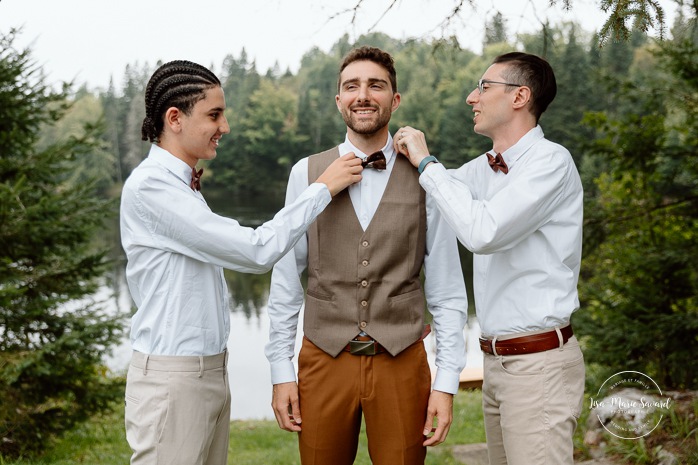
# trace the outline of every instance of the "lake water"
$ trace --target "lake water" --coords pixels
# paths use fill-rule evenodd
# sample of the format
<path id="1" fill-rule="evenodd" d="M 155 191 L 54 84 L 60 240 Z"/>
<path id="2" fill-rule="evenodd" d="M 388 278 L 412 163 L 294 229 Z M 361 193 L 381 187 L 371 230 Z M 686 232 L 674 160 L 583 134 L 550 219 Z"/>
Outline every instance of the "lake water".
<path id="1" fill-rule="evenodd" d="M 253 275 L 226 271 L 226 278 L 231 295 L 231 333 L 228 343 L 229 358 L 228 365 L 229 379 L 232 397 L 231 419 L 273 419 L 274 415 L 270 406 L 272 389 L 270 378 L 269 365 L 264 354 L 264 347 L 268 339 L 269 322 L 266 311 L 266 301 L 268 296 L 270 273 L 262 275 Z M 266 202 L 258 197 L 254 199 L 255 205 L 249 205 L 250 199 L 235 201 L 225 199 L 219 203 L 207 194 L 207 199 L 213 210 L 237 219 L 243 224 L 256 226 L 272 216 L 280 207 L 278 199 Z M 123 269 L 117 271 L 113 289 L 102 288 L 102 300 L 106 299 L 111 311 L 130 315 L 132 304 L 125 281 Z M 464 332 L 467 346 L 467 367 L 482 367 L 483 357 L 478 344 L 480 329 L 476 319 L 471 317 Z M 116 373 L 125 373 L 131 356 L 130 344 L 127 333 L 120 344 L 114 348 L 112 353 L 105 361 L 108 367 Z M 435 372 L 435 341 L 433 331 L 424 341 L 431 367 Z M 468 275 L 469 257 L 461 251 L 461 260 L 464 266 L 464 274 Z M 301 343 L 302 333 L 300 329 L 297 338 L 295 363 Z M 112 294 L 117 297 L 103 297 Z M 474 308 L 471 301 L 470 310 Z"/>
<path id="2" fill-rule="evenodd" d="M 232 397 L 231 419 L 273 419 L 274 415 L 270 406 L 272 389 L 268 362 L 264 354 L 264 347 L 268 339 L 269 324 L 265 305 L 258 309 L 258 315 L 247 315 L 242 311 L 231 311 L 231 333 L 228 343 L 229 359 L 228 364 L 229 380 Z M 483 362 L 478 340 L 480 329 L 475 318 L 470 318 L 465 334 L 467 346 L 467 367 L 481 367 Z M 116 373 L 126 373 L 131 354 L 130 344 L 126 335 L 121 343 L 115 347 L 111 356 L 106 359 L 107 366 Z M 131 305 L 128 292 L 121 292 L 119 299 L 112 299 L 111 304 L 121 312 L 128 313 Z M 435 341 L 433 331 L 424 341 L 432 371 L 435 372 Z M 296 357 L 301 344 L 302 333 L 300 330 L 296 342 Z"/>

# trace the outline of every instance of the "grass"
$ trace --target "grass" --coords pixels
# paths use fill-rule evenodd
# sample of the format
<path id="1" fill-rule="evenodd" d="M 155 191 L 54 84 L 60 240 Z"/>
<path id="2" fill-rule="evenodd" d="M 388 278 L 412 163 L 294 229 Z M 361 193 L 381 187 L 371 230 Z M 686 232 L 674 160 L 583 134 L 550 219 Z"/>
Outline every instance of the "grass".
<path id="1" fill-rule="evenodd" d="M 123 419 L 123 406 L 118 404 L 113 412 L 93 418 L 91 422 L 77 428 L 58 440 L 53 441 L 41 457 L 12 460 L 0 458 L 0 465 L 123 465 L 128 463 L 131 452 L 125 438 Z M 683 403 L 676 403 L 658 429 L 645 439 L 630 441 L 619 440 L 609 435 L 605 438 L 607 454 L 612 456 L 617 464 L 658 464 L 661 450 L 670 451 L 676 455 L 680 464 L 698 465 L 698 439 L 697 434 L 698 400 L 693 398 Z M 279 429 L 274 420 L 268 421 L 231 421 L 230 447 L 228 465 L 300 465 L 296 435 Z M 446 442 L 437 447 L 428 449 L 426 465 L 460 465 L 451 455 L 451 446 L 465 444 L 485 442 L 480 391 L 460 391 L 454 400 L 454 421 Z M 589 408 L 584 408 L 575 437 L 576 459 L 586 460 L 591 458 L 589 447 L 584 444 L 585 424 Z M 362 435 L 355 465 L 370 465 L 364 432 Z"/>
<path id="2" fill-rule="evenodd" d="M 4 459 L 0 455 L 0 465 L 75 465 L 79 464 L 102 465 L 123 465 L 128 463 L 131 452 L 125 438 L 123 418 L 123 405 L 118 405 L 113 412 L 93 418 L 91 422 L 75 429 L 62 438 L 53 442 L 43 455 L 37 458 L 22 458 L 15 460 Z M 276 421 L 231 421 L 230 443 L 228 465 L 300 465 L 296 435 L 279 429 Z M 454 421 L 446 442 L 434 448 L 429 448 L 426 465 L 458 465 L 450 452 L 451 445 L 485 442 L 480 391 L 461 391 L 454 399 Z M 365 433 L 362 432 L 357 459 L 354 465 L 370 465 L 366 444 Z"/>
<path id="3" fill-rule="evenodd" d="M 657 429 L 647 436 L 636 439 L 620 439 L 603 430 L 600 445 L 590 446 L 583 441 L 587 429 L 586 424 L 590 412 L 588 396 L 585 396 L 585 406 L 574 439 L 576 460 L 588 460 L 592 458 L 599 448 L 603 449 L 605 457 L 620 465 L 651 465 L 663 463 L 674 463 L 684 465 L 698 465 L 698 412 L 698 396 L 688 391 L 672 401 L 668 413 L 664 411 L 664 418 L 660 417 L 660 412 L 654 412 L 654 418 L 661 420 Z M 667 462 L 663 455 L 669 453 L 676 457 L 677 462 Z"/>

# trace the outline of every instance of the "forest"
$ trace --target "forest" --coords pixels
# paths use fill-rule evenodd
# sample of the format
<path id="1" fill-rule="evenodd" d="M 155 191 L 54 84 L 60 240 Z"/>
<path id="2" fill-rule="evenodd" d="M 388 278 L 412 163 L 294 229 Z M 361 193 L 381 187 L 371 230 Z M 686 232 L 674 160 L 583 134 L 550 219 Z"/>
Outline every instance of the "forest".
<path id="1" fill-rule="evenodd" d="M 577 163 L 585 188 L 585 240 L 579 290 L 582 305 L 573 320 L 584 349 L 590 387 L 621 367 L 646 373 L 668 390 L 698 388 L 698 163 L 698 29 L 694 10 L 690 16 L 679 15 L 664 40 L 653 39 L 634 29 L 626 40 L 607 40 L 601 48 L 598 36 L 571 23 L 544 26 L 538 33 L 508 37 L 500 14 L 489 23 L 481 54 L 462 49 L 454 39 L 400 41 L 380 33 L 368 34 L 351 43 L 347 35 L 325 52 L 318 48 L 305 52 L 297 73 L 276 68 L 259 71 L 244 49 L 232 52 L 212 68 L 223 84 L 231 133 L 222 139 L 217 158 L 204 166 L 203 187 L 239 203 L 258 196 L 271 196 L 281 207 L 289 169 L 300 159 L 340 143 L 346 128 L 335 106 L 338 65 L 343 55 L 356 45 L 374 45 L 390 52 L 395 59 L 402 104 L 390 122 L 391 131 L 406 124 L 425 131 L 432 151 L 447 168 L 455 168 L 488 150 L 489 140 L 474 133 L 466 97 L 495 56 L 516 49 L 546 57 L 556 72 L 559 94 L 540 121 L 546 137 L 567 147 Z M 83 302 L 110 270 L 105 236 L 111 236 L 122 183 L 149 151 L 141 136 L 144 87 L 159 62 L 130 64 L 124 71 L 123 81 L 102 89 L 64 87 L 57 89 L 39 79 L 29 51 L 13 49 L 13 38 L 20 30 L 0 36 L 0 391 L 0 431 L 13 431 L 0 446 L 0 453 L 9 453 L 42 431 L 59 432 L 107 406 L 121 395 L 119 380 L 108 379 L 100 369 L 100 357 L 116 339 L 122 323 Z M 72 302 L 77 310 L 68 314 L 57 310 Z M 66 374 L 58 381 L 57 369 Z"/>

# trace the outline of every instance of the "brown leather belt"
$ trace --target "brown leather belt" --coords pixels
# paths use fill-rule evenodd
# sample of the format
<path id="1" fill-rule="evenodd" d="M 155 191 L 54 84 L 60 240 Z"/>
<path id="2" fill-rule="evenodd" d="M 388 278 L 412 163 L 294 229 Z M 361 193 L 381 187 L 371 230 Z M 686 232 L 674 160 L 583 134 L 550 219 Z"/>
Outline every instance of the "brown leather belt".
<path id="1" fill-rule="evenodd" d="M 527 354 L 541 352 L 561 347 L 572 337 L 573 333 L 571 324 L 559 329 L 562 340 L 561 342 L 557 332 L 554 330 L 538 334 L 531 335 L 502 340 L 496 340 L 493 348 L 493 339 L 480 337 L 479 339 L 481 350 L 486 353 L 493 355 L 514 355 Z"/>
<path id="2" fill-rule="evenodd" d="M 343 350 L 349 352 L 353 355 L 375 355 L 387 352 L 385 348 L 369 336 L 357 336 L 346 345 Z M 426 325 L 422 334 L 418 340 L 414 343 L 421 342 L 431 331 L 430 325 Z"/>

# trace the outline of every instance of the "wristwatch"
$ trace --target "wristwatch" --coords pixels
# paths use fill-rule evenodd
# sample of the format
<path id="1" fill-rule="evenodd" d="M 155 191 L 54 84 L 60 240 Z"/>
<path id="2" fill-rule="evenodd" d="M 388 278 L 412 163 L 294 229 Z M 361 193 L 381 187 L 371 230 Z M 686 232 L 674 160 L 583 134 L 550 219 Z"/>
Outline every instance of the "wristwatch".
<path id="1" fill-rule="evenodd" d="M 418 174 L 422 174 L 428 163 L 434 162 L 435 163 L 439 163 L 436 157 L 431 155 L 425 157 L 420 163 L 418 167 Z"/>

